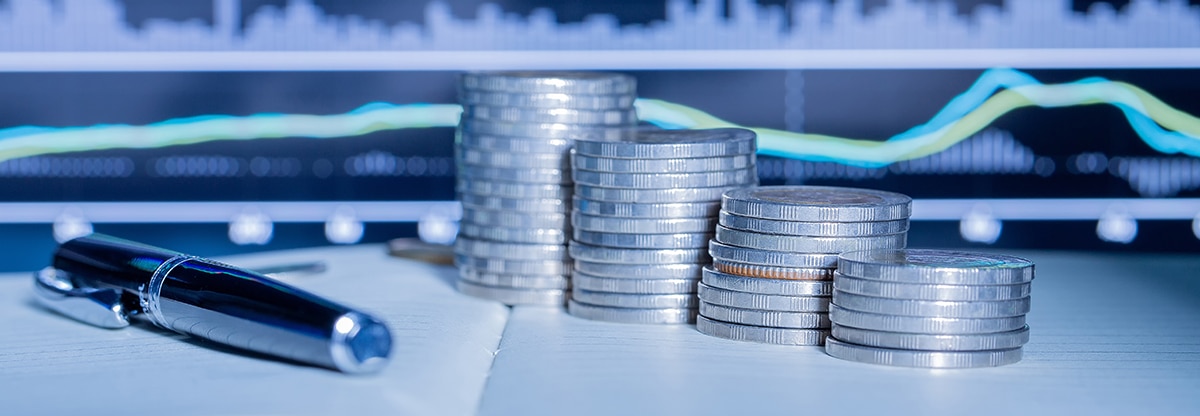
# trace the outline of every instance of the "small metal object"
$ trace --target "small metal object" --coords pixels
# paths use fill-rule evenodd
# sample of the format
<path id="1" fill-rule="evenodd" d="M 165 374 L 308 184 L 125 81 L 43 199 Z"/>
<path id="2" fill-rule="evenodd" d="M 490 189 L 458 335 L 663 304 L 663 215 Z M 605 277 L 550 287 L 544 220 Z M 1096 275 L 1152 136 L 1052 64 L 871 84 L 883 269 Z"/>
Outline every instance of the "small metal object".
<path id="1" fill-rule="evenodd" d="M 682 218 L 712 218 L 720 208 L 720 202 L 659 203 L 632 203 L 597 201 L 581 198 L 576 196 L 572 204 L 576 212 L 582 214 L 626 218 L 669 219 Z"/>
<path id="2" fill-rule="evenodd" d="M 574 263 L 575 271 L 595 276 L 609 278 L 644 279 L 698 279 L 701 275 L 701 271 L 705 264 L 700 263 L 680 263 L 644 264 L 602 263 L 576 259 Z"/>
<path id="3" fill-rule="evenodd" d="M 919 249 L 901 250 L 867 250 L 843 253 L 839 261 L 839 272 L 847 276 L 906 283 L 926 283 L 960 285 L 1001 285 L 1027 283 L 1034 279 L 1034 265 L 1031 261 L 1017 257 L 1002 255 L 956 251 Z"/>
<path id="4" fill-rule="evenodd" d="M 847 222 L 907 220 L 911 212 L 911 197 L 897 193 L 865 189 L 834 187 L 806 186 L 762 186 L 730 191 L 723 196 L 724 209 L 732 214 L 756 218 L 812 222 Z"/>
<path id="5" fill-rule="evenodd" d="M 829 268 L 777 267 L 735 262 L 713 258 L 713 269 L 720 272 L 753 278 L 768 279 L 815 281 L 829 281 L 833 279 L 835 269 Z"/>
<path id="6" fill-rule="evenodd" d="M 610 247 L 654 249 L 680 249 L 705 248 L 712 235 L 707 233 L 652 234 L 642 234 L 616 233 L 596 231 L 586 231 L 576 229 L 573 233 L 574 240 L 588 244 Z"/>
<path id="7" fill-rule="evenodd" d="M 554 108 L 563 109 L 596 110 L 623 109 L 632 108 L 635 97 L 629 93 L 600 95 L 582 94 L 544 93 L 523 93 L 495 92 L 480 90 L 466 90 L 459 93 L 459 101 L 465 105 L 479 105 L 499 107 Z"/>
<path id="8" fill-rule="evenodd" d="M 834 325 L 832 329 L 832 336 L 845 342 L 867 346 L 911 350 L 940 351 L 975 351 L 1009 349 L 1023 346 L 1029 339 L 1029 330 L 1028 326 L 1012 331 L 984 334 L 917 334 L 879 331 Z"/>
<path id="9" fill-rule="evenodd" d="M 798 296 L 776 295 L 735 291 L 714 287 L 701 282 L 698 286 L 698 295 L 699 299 L 709 303 L 745 309 L 754 309 L 793 312 L 829 312 L 830 296 Z"/>
<path id="10" fill-rule="evenodd" d="M 566 246 L 558 244 L 533 244 L 497 242 L 467 238 L 461 236 L 455 240 L 455 253 L 476 257 L 480 257 L 511 260 L 551 260 L 566 261 L 570 260 Z"/>
<path id="11" fill-rule="evenodd" d="M 1031 283 L 1027 283 L 1000 285 L 951 285 L 924 283 L 901 283 L 845 276 L 840 273 L 834 273 L 834 285 L 837 289 L 845 292 L 870 296 L 897 299 L 959 301 L 987 301 L 1010 300 L 1031 296 Z"/>
<path id="12" fill-rule="evenodd" d="M 832 296 L 833 282 L 825 281 L 772 279 L 756 277 L 749 277 L 723 273 L 712 268 L 704 268 L 702 282 L 711 287 L 740 292 L 792 296 Z"/>
<path id="13" fill-rule="evenodd" d="M 696 309 L 692 308 L 623 308 L 592 305 L 571 300 L 568 303 L 568 312 L 572 315 L 585 319 L 619 323 L 646 324 L 685 324 L 694 322 L 696 315 Z"/>
<path id="14" fill-rule="evenodd" d="M 460 225 L 459 234 L 465 236 L 478 239 L 519 243 L 542 244 L 565 244 L 568 240 L 567 234 L 570 230 L 565 230 L 561 228 L 512 228 L 492 226 L 483 226 L 463 221 Z"/>
<path id="15" fill-rule="evenodd" d="M 575 184 L 575 195 L 581 198 L 596 201 L 605 201 L 635 203 L 671 203 L 694 202 L 719 202 L 722 194 L 728 190 L 737 188 L 741 185 L 700 188 L 642 189 L 602 187 L 584 184 Z"/>
<path id="16" fill-rule="evenodd" d="M 630 125 L 637 122 L 637 116 L 635 111 L 630 109 L 589 110 L 581 109 L 559 108 L 535 108 L 501 107 L 478 105 L 463 105 L 462 118 L 513 123 L 557 123 L 587 125 L 616 126 Z"/>
<path id="17" fill-rule="evenodd" d="M 838 254 L 802 253 L 753 249 L 731 245 L 715 240 L 710 242 L 709 251 L 713 259 L 720 259 L 730 262 L 754 264 L 768 266 L 803 268 L 817 268 L 832 269 L 837 267 Z"/>
<path id="18" fill-rule="evenodd" d="M 711 217 L 693 218 L 636 218 L 593 215 L 574 211 L 570 220 L 576 230 L 616 233 L 639 234 L 651 234 L 712 233 L 716 223 L 716 218 Z"/>
<path id="19" fill-rule="evenodd" d="M 463 207 L 462 221 L 464 225 L 468 223 L 483 227 L 518 228 L 550 229 L 569 230 L 571 225 L 567 213 L 539 213 L 533 216 L 528 213 L 506 210 L 500 210 Z"/>
<path id="20" fill-rule="evenodd" d="M 554 93 L 577 94 L 634 94 L 636 90 L 636 80 L 632 76 L 614 73 L 571 71 L 498 71 L 494 72 L 470 72 L 462 75 L 460 83 L 461 89 L 517 93 Z"/>
<path id="21" fill-rule="evenodd" d="M 604 140 L 596 140 L 589 138 L 581 138 L 577 140 L 576 153 L 580 155 L 628 159 L 665 159 L 711 157 L 750 154 L 756 153 L 756 134 L 751 130 L 736 128 L 719 128 L 721 129 L 639 131 L 635 134 L 626 134 Z"/>
<path id="22" fill-rule="evenodd" d="M 460 267 L 470 268 L 488 273 L 499 274 L 520 275 L 524 274 L 533 275 L 571 275 L 574 262 L 559 260 L 511 260 L 495 258 L 454 255 L 454 264 Z"/>
<path id="23" fill-rule="evenodd" d="M 575 182 L 580 184 L 603 187 L 637 189 L 703 188 L 712 187 L 748 186 L 757 184 L 757 170 L 753 167 L 744 169 L 725 171 L 685 173 L 618 173 L 602 172 L 574 169 L 571 174 Z M 710 216 L 716 216 L 715 210 Z"/>
<path id="24" fill-rule="evenodd" d="M 562 275 L 503 274 L 491 273 L 467 267 L 459 267 L 459 276 L 462 280 L 479 285 L 520 289 L 553 289 L 564 290 L 571 287 L 571 281 L 569 277 Z"/>
<path id="25" fill-rule="evenodd" d="M 676 294 L 638 294 L 603 292 L 584 290 L 578 287 L 573 287 L 571 297 L 575 301 L 592 305 L 628 308 L 696 308 L 698 302 L 695 294 L 688 293 Z"/>
<path id="26" fill-rule="evenodd" d="M 600 172 L 623 173 L 691 173 L 741 170 L 755 167 L 755 154 L 739 154 L 726 156 L 668 159 L 628 159 L 610 158 L 582 155 L 575 155 L 572 159 L 573 169 Z"/>
<path id="27" fill-rule="evenodd" d="M 580 272 L 576 272 L 572 277 L 572 285 L 583 290 L 616 293 L 643 294 L 668 294 L 695 293 L 699 279 L 645 279 L 611 278 L 595 276 Z"/>
<path id="28" fill-rule="evenodd" d="M 553 154 L 564 158 L 569 158 L 570 150 L 574 144 L 573 140 L 565 138 L 541 138 L 517 137 L 472 133 L 459 130 L 456 134 L 456 141 L 460 146 L 472 148 L 484 151 L 490 151 L 519 154 L 529 153 L 540 154 Z"/>
<path id="29" fill-rule="evenodd" d="M 463 146 L 459 150 L 460 161 L 464 164 L 491 167 L 528 169 L 555 169 L 566 170 L 570 169 L 570 159 L 560 154 L 548 153 L 529 153 L 499 152 Z"/>
<path id="30" fill-rule="evenodd" d="M 727 244 L 755 249 L 789 252 L 808 253 L 838 253 L 846 251 L 885 248 L 889 249 L 902 248 L 907 244 L 907 233 L 859 237 L 820 237 L 764 234 L 733 229 L 718 224 L 716 228 L 716 239 Z"/>
<path id="31" fill-rule="evenodd" d="M 845 342 L 831 336 L 826 342 L 826 353 L 837 358 L 865 363 L 895 366 L 926 368 L 972 368 L 1001 366 L 1018 362 L 1022 357 L 1022 348 L 982 351 L 921 351 L 871 347 Z"/>
<path id="32" fill-rule="evenodd" d="M 889 315 L 958 318 L 998 318 L 1024 315 L 1030 311 L 1030 298 L 1026 297 L 1012 300 L 992 301 L 933 301 L 883 298 L 860 295 L 834 289 L 833 302 L 846 309 Z"/>
<path id="33" fill-rule="evenodd" d="M 540 168 L 534 169 L 489 167 L 467 165 L 459 167 L 459 174 L 466 180 L 490 180 L 511 182 L 568 185 L 572 183 L 570 170 L 562 169 Z"/>
<path id="34" fill-rule="evenodd" d="M 787 312 L 737 308 L 701 302 L 699 309 L 700 315 L 715 320 L 730 323 L 763 327 L 805 329 L 828 329 L 831 325 L 828 313 L 808 312 Z"/>
<path id="35" fill-rule="evenodd" d="M 460 177 L 456 184 L 456 191 L 460 193 L 469 193 L 482 196 L 493 196 L 509 198 L 525 198 L 546 199 L 553 198 L 569 200 L 573 193 L 571 186 L 556 184 L 509 182 L 481 179 L 466 180 Z"/>
<path id="36" fill-rule="evenodd" d="M 696 327 L 699 332 L 716 337 L 739 341 L 745 341 L 772 344 L 802 346 L 816 346 L 823 345 L 825 338 L 829 335 L 829 331 L 824 329 L 799 329 L 764 327 L 723 322 L 700 315 L 696 320 Z"/>
<path id="37" fill-rule="evenodd" d="M 585 244 L 574 241 L 569 243 L 569 257 L 579 260 L 602 263 L 644 264 L 648 265 L 686 263 L 708 263 L 712 260 L 703 248 L 691 249 L 637 249 L 604 247 Z"/>
<path id="38" fill-rule="evenodd" d="M 908 219 L 885 221 L 863 222 L 806 222 L 756 218 L 733 214 L 722 210 L 719 214 L 719 223 L 729 228 L 767 234 L 827 237 L 856 237 L 893 234 L 908 232 L 909 224 Z"/>
<path id="39" fill-rule="evenodd" d="M 964 318 L 904 316 L 882 314 L 850 310 L 835 304 L 830 305 L 830 318 L 835 324 L 858 328 L 894 332 L 934 334 L 976 334 L 1002 332 L 1016 330 L 1026 325 L 1026 319 L 1025 315 L 997 318 Z"/>

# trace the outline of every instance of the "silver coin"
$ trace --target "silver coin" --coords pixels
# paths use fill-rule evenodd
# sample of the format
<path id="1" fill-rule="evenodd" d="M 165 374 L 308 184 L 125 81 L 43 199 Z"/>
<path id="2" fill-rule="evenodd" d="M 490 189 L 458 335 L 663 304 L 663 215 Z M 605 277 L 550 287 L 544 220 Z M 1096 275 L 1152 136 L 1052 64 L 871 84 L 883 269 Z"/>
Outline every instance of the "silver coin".
<path id="1" fill-rule="evenodd" d="M 569 230 L 540 228 L 511 228 L 491 226 L 483 226 L 463 221 L 459 226 L 459 235 L 477 239 L 508 242 L 538 244 L 567 244 Z"/>
<path id="2" fill-rule="evenodd" d="M 696 315 L 696 309 L 692 308 L 623 308 L 592 305 L 571 300 L 568 303 L 568 312 L 572 315 L 585 319 L 609 322 L 643 324 L 685 324 L 694 322 Z"/>
<path id="3" fill-rule="evenodd" d="M 521 93 L 539 92 L 544 93 L 592 94 L 632 94 L 636 92 L 636 81 L 633 77 L 622 74 L 598 72 L 566 71 L 498 71 L 494 72 L 471 72 L 461 75 L 460 85 L 463 89 Z"/>
<path id="4" fill-rule="evenodd" d="M 961 318 L 901 316 L 864 312 L 847 309 L 833 303 L 830 308 L 831 319 L 835 324 L 858 328 L 894 332 L 937 334 L 974 334 L 1002 332 L 1016 330 L 1026 325 L 1026 315 L 1000 318 Z"/>
<path id="5" fill-rule="evenodd" d="M 570 170 L 540 168 L 536 169 L 501 168 L 466 165 L 459 167 L 458 173 L 464 180 L 474 180 L 479 179 L 497 181 L 568 185 L 572 183 Z"/>
<path id="6" fill-rule="evenodd" d="M 475 284 L 487 286 L 522 289 L 553 289 L 564 290 L 571 287 L 571 281 L 567 276 L 559 275 L 523 275 L 489 273 L 466 267 L 459 267 L 459 279 Z"/>
<path id="7" fill-rule="evenodd" d="M 906 283 L 899 283 L 846 276 L 836 272 L 833 284 L 837 289 L 845 292 L 869 296 L 899 299 L 956 301 L 988 301 L 1009 300 L 1029 297 L 1031 290 L 1031 283 L 1000 285 L 954 285 Z"/>
<path id="8" fill-rule="evenodd" d="M 874 250 L 843 253 L 839 261 L 839 272 L 848 276 L 907 283 L 923 283 L 969 285 L 1000 285 L 1026 283 L 1034 279 L 1034 265 L 1031 261 L 1017 257 L 994 254 L 941 250 L 909 249 L 905 250 Z"/>
<path id="9" fill-rule="evenodd" d="M 604 292 L 584 290 L 575 286 L 571 293 L 571 299 L 579 302 L 597 306 L 604 306 L 630 308 L 696 308 L 698 303 L 695 294 L 688 293 L 684 294 L 636 294 Z"/>
<path id="10" fill-rule="evenodd" d="M 591 262 L 577 259 L 574 263 L 575 273 L 583 273 L 595 276 L 610 278 L 639 279 L 687 279 L 692 280 L 700 278 L 704 264 L 689 263 L 667 264 L 632 264 Z"/>
<path id="11" fill-rule="evenodd" d="M 461 220 L 461 224 L 473 224 L 488 227 L 515 228 L 550 229 L 569 230 L 572 226 L 566 213 L 538 213 L 534 214 L 502 210 L 484 209 L 469 207 L 463 207 Z"/>
<path id="12" fill-rule="evenodd" d="M 712 238 L 712 234 L 694 233 L 664 234 L 643 234 L 615 233 L 579 230 L 574 230 L 572 234 L 573 239 L 582 243 L 608 247 L 655 249 L 675 249 L 706 248 L 708 241 Z"/>
<path id="13" fill-rule="evenodd" d="M 766 234 L 733 229 L 718 224 L 716 228 L 716 240 L 727 244 L 755 249 L 809 253 L 838 253 L 846 251 L 881 248 L 902 248 L 906 245 L 907 233 L 862 237 L 820 237 Z"/>
<path id="14" fill-rule="evenodd" d="M 520 137 L 534 139 L 574 139 L 578 137 L 595 137 L 600 139 L 615 140 L 632 134 L 633 128 L 591 125 L 578 125 L 559 123 L 507 123 L 491 121 L 465 119 L 460 121 L 459 128 L 462 136 L 473 135 Z"/>
<path id="15" fill-rule="evenodd" d="M 507 168 L 534 169 L 552 169 L 565 170 L 570 169 L 570 162 L 568 158 L 558 154 L 548 153 L 529 153 L 499 152 L 490 150 L 471 148 L 464 146 L 459 151 L 458 160 L 467 165 Z"/>
<path id="16" fill-rule="evenodd" d="M 713 259 L 712 268 L 719 272 L 746 277 L 762 279 L 794 280 L 803 281 L 822 281 L 827 284 L 833 279 L 835 268 L 808 268 L 786 267 L 766 266 L 753 264 L 733 262 L 721 259 Z"/>
<path id="17" fill-rule="evenodd" d="M 635 111 L 631 109 L 611 110 L 580 110 L 564 108 L 534 108 L 496 107 L 476 105 L 464 105 L 462 117 L 478 120 L 495 121 L 514 123 L 563 123 L 568 124 L 633 126 L 637 121 L 637 116 Z"/>
<path id="18" fill-rule="evenodd" d="M 715 337 L 739 341 L 745 341 L 772 344 L 800 346 L 818 346 L 824 343 L 830 331 L 822 329 L 801 329 L 765 327 L 722 322 L 701 315 L 696 318 L 696 329 L 703 334 Z"/>
<path id="19" fill-rule="evenodd" d="M 671 203 L 694 202 L 719 202 L 722 194 L 731 189 L 737 189 L 740 185 L 725 187 L 653 189 L 609 188 L 575 183 L 575 194 L 582 198 L 594 201 L 602 201 L 640 203 Z"/>
<path id="20" fill-rule="evenodd" d="M 521 199 L 490 196 L 483 196 L 470 193 L 459 193 L 458 198 L 463 207 L 486 210 L 502 210 L 526 213 L 556 213 L 565 215 L 571 211 L 571 204 L 567 201 L 559 199 Z"/>
<path id="21" fill-rule="evenodd" d="M 909 228 L 909 220 L 903 220 L 866 222 L 807 222 L 776 220 L 748 217 L 731 214 L 722 210 L 719 214 L 719 223 L 728 228 L 767 234 L 833 237 L 854 237 L 895 234 L 907 232 Z"/>
<path id="22" fill-rule="evenodd" d="M 720 208 L 720 202 L 655 203 L 634 203 L 599 201 L 575 197 L 572 202 L 576 212 L 589 215 L 632 218 L 712 218 Z"/>
<path id="23" fill-rule="evenodd" d="M 891 192 L 852 188 L 809 186 L 763 186 L 730 191 L 723 197 L 724 209 L 732 214 L 757 218 L 811 222 L 855 222 L 900 220 L 907 219 L 911 213 L 911 198 L 905 195 Z"/>
<path id="24" fill-rule="evenodd" d="M 575 154 L 572 159 L 572 165 L 575 169 L 600 172 L 625 173 L 689 173 L 727 171 L 746 169 L 755 167 L 755 155 L 751 154 L 711 157 L 671 159 L 622 159 L 591 156 Z"/>
<path id="25" fill-rule="evenodd" d="M 861 329 L 834 324 L 832 328 L 832 336 L 845 342 L 872 347 L 932 351 L 975 351 L 1009 349 L 1023 346 L 1029 339 L 1029 328 L 1026 326 L 1014 331 L 986 334 L 920 334 L 889 332 Z"/>
<path id="26" fill-rule="evenodd" d="M 741 185 L 749 186 L 757 183 L 757 170 L 753 168 L 735 170 L 708 172 L 678 173 L 618 173 L 590 171 L 577 169 L 572 171 L 572 176 L 576 183 L 602 187 L 641 189 L 697 188 L 714 187 L 725 187 Z M 713 211 L 712 216 L 717 214 Z"/>
<path id="27" fill-rule="evenodd" d="M 774 295 L 799 296 L 831 296 L 833 289 L 832 282 L 817 281 L 771 279 L 741 276 L 719 272 L 711 268 L 704 268 L 702 275 L 702 282 L 707 285 L 716 288 L 740 292 Z"/>
<path id="28" fill-rule="evenodd" d="M 829 312 L 830 296 L 794 296 L 754 293 L 736 291 L 714 287 L 704 283 L 699 283 L 697 292 L 699 299 L 709 303 L 737 308 L 767 310 L 791 312 Z"/>
<path id="29" fill-rule="evenodd" d="M 469 256 L 513 260 L 558 260 L 563 261 L 570 260 L 568 253 L 567 246 L 555 244 L 533 244 L 502 242 L 496 242 L 460 237 L 456 239 L 454 249 L 455 253 Z"/>
<path id="30" fill-rule="evenodd" d="M 642 249 L 614 248 L 590 245 L 572 241 L 568 245 L 570 256 L 575 259 L 592 262 L 607 263 L 648 264 L 704 263 L 708 263 L 712 260 L 704 249 Z"/>
<path id="31" fill-rule="evenodd" d="M 573 139 L 563 138 L 541 138 L 515 137 L 470 133 L 459 130 L 456 134 L 456 142 L 458 146 L 468 147 L 479 150 L 519 154 L 529 153 L 540 154 L 551 154 L 560 156 L 569 160 L 570 150 L 574 144 Z"/>
<path id="32" fill-rule="evenodd" d="M 751 130 L 735 128 L 722 128 L 699 130 L 642 130 L 632 134 L 628 134 L 609 140 L 579 139 L 576 145 L 576 153 L 580 155 L 628 159 L 668 159 L 729 156 L 734 155 L 744 155 L 756 153 L 756 134 Z"/>
<path id="33" fill-rule="evenodd" d="M 573 285 L 583 290 L 616 293 L 643 294 L 674 294 L 695 293 L 698 279 L 645 279 L 609 278 L 589 275 L 585 273 L 577 272 L 572 276 Z"/>
<path id="34" fill-rule="evenodd" d="M 731 323 L 764 327 L 807 329 L 828 329 L 831 325 L 828 313 L 794 312 L 787 312 L 734 308 L 700 301 L 699 314 L 714 320 Z"/>
<path id="35" fill-rule="evenodd" d="M 864 363 L 894 366 L 925 368 L 972 368 L 1001 366 L 1018 362 L 1022 357 L 1022 348 L 984 351 L 920 351 L 872 347 L 843 342 L 831 336 L 826 342 L 826 353 L 836 358 Z"/>
<path id="36" fill-rule="evenodd" d="M 1018 316 L 1028 313 L 1030 309 L 1030 297 L 999 301 L 933 301 L 883 298 L 854 294 L 834 289 L 833 302 L 843 308 L 865 312 L 891 315 L 960 318 L 994 318 Z"/>
<path id="37" fill-rule="evenodd" d="M 635 98 L 634 94 L 607 94 L 603 95 L 581 94 L 547 93 L 523 93 L 493 92 L 477 90 L 464 90 L 459 93 L 459 101 L 464 105 L 479 105 L 499 107 L 554 108 L 569 109 L 601 110 L 616 109 L 631 109 Z"/>
<path id="38" fill-rule="evenodd" d="M 716 223 L 716 218 L 711 217 L 695 218 L 628 218 L 592 215 L 575 211 L 571 217 L 571 225 L 578 230 L 611 232 L 616 233 L 667 234 L 690 233 L 712 233 Z"/>
<path id="39" fill-rule="evenodd" d="M 454 256 L 454 264 L 461 268 L 471 268 L 483 272 L 497 274 L 526 275 L 569 275 L 573 273 L 573 262 L 567 261 L 543 260 L 512 260 L 470 256 L 458 254 Z"/>
<path id="40" fill-rule="evenodd" d="M 556 184 L 545 184 L 510 182 L 460 178 L 456 182 L 456 192 L 461 193 L 469 193 L 484 196 L 495 196 L 508 198 L 529 199 L 560 199 L 569 200 L 573 194 L 573 187 Z"/>
<path id="41" fill-rule="evenodd" d="M 714 259 L 719 259 L 731 262 L 755 264 L 769 266 L 805 268 L 836 268 L 838 256 L 836 254 L 804 253 L 754 249 L 729 245 L 716 240 L 710 241 L 709 252 Z"/>
<path id="42" fill-rule="evenodd" d="M 509 305 L 540 305 L 561 306 L 565 304 L 567 297 L 567 292 L 563 290 L 541 289 L 521 289 L 487 286 L 474 284 L 460 279 L 455 284 L 461 293 L 474 297 L 497 301 Z"/>

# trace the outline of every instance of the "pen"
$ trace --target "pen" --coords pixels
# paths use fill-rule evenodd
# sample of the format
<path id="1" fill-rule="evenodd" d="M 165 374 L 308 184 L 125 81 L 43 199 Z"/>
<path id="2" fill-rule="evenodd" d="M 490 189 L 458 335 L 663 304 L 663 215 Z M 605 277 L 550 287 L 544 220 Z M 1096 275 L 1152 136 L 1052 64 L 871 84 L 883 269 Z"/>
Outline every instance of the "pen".
<path id="1" fill-rule="evenodd" d="M 384 322 L 367 314 L 271 279 L 261 274 L 222 263 L 101 234 L 92 234 L 62 243 L 54 254 L 52 266 L 35 274 L 35 297 L 45 306 L 75 319 L 97 326 L 112 328 L 128 327 L 130 318 L 145 319 L 160 327 L 234 347 L 349 373 L 371 373 L 379 371 L 387 362 L 391 347 L 391 336 Z"/>

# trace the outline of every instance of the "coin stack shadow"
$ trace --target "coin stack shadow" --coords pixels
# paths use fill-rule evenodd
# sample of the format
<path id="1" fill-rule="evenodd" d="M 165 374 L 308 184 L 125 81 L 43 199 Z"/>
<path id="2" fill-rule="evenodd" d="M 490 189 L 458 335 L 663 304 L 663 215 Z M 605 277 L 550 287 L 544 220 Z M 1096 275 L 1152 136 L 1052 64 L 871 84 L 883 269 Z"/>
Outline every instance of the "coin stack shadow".
<path id="1" fill-rule="evenodd" d="M 458 288 L 461 293 L 511 304 L 564 305 L 570 282 L 571 264 L 567 249 L 572 190 L 569 154 L 573 141 L 568 137 L 586 131 L 605 138 L 637 124 L 632 105 L 635 99 L 636 81 L 627 75 L 578 72 L 491 72 L 463 74 L 458 97 L 464 108 L 456 137 L 457 195 L 464 209 L 454 250 L 459 273 Z"/>
<path id="2" fill-rule="evenodd" d="M 912 198 L 896 193 L 850 188 L 806 186 L 763 186 L 730 191 L 724 195 L 715 236 L 709 247 L 714 264 L 704 270 L 698 292 L 700 303 L 697 330 L 708 335 L 735 340 L 788 345 L 822 345 L 830 329 L 829 309 L 838 254 L 843 251 L 876 248 L 901 248 L 905 246 Z"/>
<path id="3" fill-rule="evenodd" d="M 757 185 L 756 134 L 746 129 L 713 129 L 709 130 L 641 130 L 619 140 L 579 138 L 572 159 L 576 190 L 572 218 L 574 230 L 569 252 L 575 261 L 571 299 L 567 307 L 571 314 L 582 318 L 615 322 L 655 324 L 688 323 L 695 319 L 697 301 L 695 293 L 702 267 L 712 261 L 704 249 L 712 237 L 721 195 L 728 189 Z"/>
<path id="4" fill-rule="evenodd" d="M 964 252 L 914 249 L 910 250 L 877 250 L 843 253 L 835 276 L 832 312 L 832 336 L 827 340 L 826 351 L 830 356 L 867 363 L 924 368 L 956 368 L 989 367 L 1015 363 L 1021 359 L 1023 345 L 1029 340 L 1029 329 L 1025 322 L 1025 314 L 1030 310 L 1030 296 L 1034 265 L 1028 260 L 1010 256 Z"/>

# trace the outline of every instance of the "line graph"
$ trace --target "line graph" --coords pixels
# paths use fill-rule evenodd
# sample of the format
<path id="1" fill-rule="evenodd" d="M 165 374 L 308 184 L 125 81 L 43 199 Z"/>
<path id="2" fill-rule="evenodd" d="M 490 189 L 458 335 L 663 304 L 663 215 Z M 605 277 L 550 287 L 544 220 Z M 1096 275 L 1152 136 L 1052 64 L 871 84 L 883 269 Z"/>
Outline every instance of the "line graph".
<path id="1" fill-rule="evenodd" d="M 832 162 L 861 167 L 878 167 L 935 154 L 977 134 L 1002 115 L 1027 107 L 1058 107 L 1108 104 L 1120 109 L 1129 125 L 1148 146 L 1161 153 L 1200 157 L 1200 118 L 1171 107 L 1148 92 L 1131 84 L 1094 77 L 1061 84 L 1043 84 L 1028 74 L 1012 69 L 993 69 L 984 72 L 970 88 L 952 99 L 928 121 L 882 141 L 757 128 L 760 154 L 812 161 Z M 454 104 L 410 104 L 370 103 L 343 114 L 320 115 L 267 113 L 244 116 L 208 115 L 167 120 L 140 126 L 113 124 L 62 128 L 22 126 L 0 130 L 0 161 L 48 154 L 118 148 L 154 148 L 226 140 L 259 140 L 275 138 L 304 138 L 327 139 L 358 136 L 378 131 L 435 127 L 451 127 L 457 124 L 461 108 Z M 641 97 L 636 104 L 640 119 L 667 128 L 715 128 L 740 126 L 686 105 Z"/>

